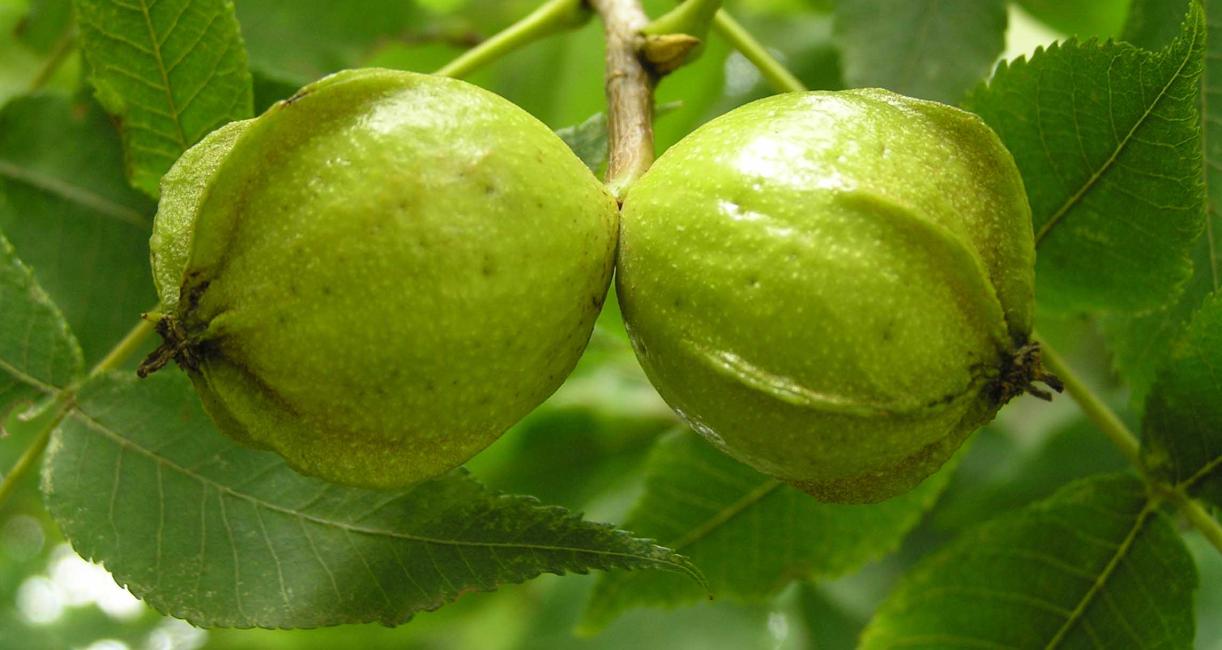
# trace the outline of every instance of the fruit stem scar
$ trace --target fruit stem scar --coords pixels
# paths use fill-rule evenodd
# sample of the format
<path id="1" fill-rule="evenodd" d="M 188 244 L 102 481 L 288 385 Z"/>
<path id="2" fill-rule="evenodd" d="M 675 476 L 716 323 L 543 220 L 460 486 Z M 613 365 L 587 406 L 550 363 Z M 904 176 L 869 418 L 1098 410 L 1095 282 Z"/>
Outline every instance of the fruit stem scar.
<path id="1" fill-rule="evenodd" d="M 150 353 L 137 369 L 137 374 L 140 378 L 144 378 L 166 366 L 172 359 L 182 367 L 193 370 L 198 369 L 199 360 L 194 343 L 190 338 L 186 331 L 175 317 L 166 314 L 158 320 L 155 327 L 156 331 L 163 339 L 163 343 Z"/>
<path id="2" fill-rule="evenodd" d="M 1040 342 L 1031 341 L 1019 347 L 1017 351 L 1006 360 L 1000 376 L 994 385 L 992 398 L 996 404 L 1001 405 L 1022 393 L 1026 393 L 1045 401 L 1052 401 L 1053 394 L 1035 384 L 1040 383 L 1057 393 L 1062 393 L 1065 387 L 1060 378 L 1044 367 Z"/>

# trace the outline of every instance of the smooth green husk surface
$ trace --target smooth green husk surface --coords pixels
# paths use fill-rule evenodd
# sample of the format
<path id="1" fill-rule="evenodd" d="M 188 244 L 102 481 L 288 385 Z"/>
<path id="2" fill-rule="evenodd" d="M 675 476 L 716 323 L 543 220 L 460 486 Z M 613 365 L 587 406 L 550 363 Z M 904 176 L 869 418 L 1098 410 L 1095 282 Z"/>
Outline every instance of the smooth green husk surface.
<path id="1" fill-rule="evenodd" d="M 782 94 L 744 106 L 701 127 L 665 153 L 629 193 L 623 209 L 617 288 L 639 360 L 667 402 L 707 439 L 740 460 L 830 501 L 879 501 L 909 489 L 938 468 L 972 431 L 991 418 L 1009 394 L 998 399 L 997 385 L 1032 329 L 1034 251 L 1030 212 L 1022 182 L 1009 153 L 981 120 L 959 109 L 876 90 Z"/>
<path id="2" fill-rule="evenodd" d="M 193 172 L 209 178 L 167 186 L 154 237 L 154 275 L 188 341 L 181 356 L 208 412 L 223 432 L 246 443 L 274 449 L 302 472 L 345 484 L 385 488 L 413 483 L 454 468 L 482 449 L 556 389 L 573 367 L 588 339 L 610 280 L 617 229 L 616 203 L 587 169 L 549 129 L 516 105 L 462 81 L 403 72 L 369 69 L 344 72 L 318 81 L 230 135 L 203 141 Z M 173 249 L 182 246 L 189 235 L 189 256 Z"/>

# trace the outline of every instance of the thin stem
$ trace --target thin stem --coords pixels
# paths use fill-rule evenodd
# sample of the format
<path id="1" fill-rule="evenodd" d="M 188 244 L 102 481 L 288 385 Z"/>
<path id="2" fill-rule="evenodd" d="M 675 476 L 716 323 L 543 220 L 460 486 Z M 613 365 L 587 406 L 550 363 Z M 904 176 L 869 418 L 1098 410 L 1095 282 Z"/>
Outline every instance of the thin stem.
<path id="1" fill-rule="evenodd" d="M 141 319 L 108 353 L 103 359 L 96 364 L 86 377 L 86 381 L 95 377 L 102 373 L 119 367 L 124 361 L 138 350 L 145 340 L 155 330 L 155 321 Z"/>
<path id="2" fill-rule="evenodd" d="M 75 35 L 70 31 L 64 34 L 56 43 L 50 55 L 31 82 L 29 88 L 29 92 L 34 92 L 43 88 L 55 74 L 73 51 L 75 43 Z"/>
<path id="3" fill-rule="evenodd" d="M 2 505 L 16 488 L 25 474 L 36 465 L 39 458 L 49 443 L 51 433 L 63 419 L 68 411 L 69 393 L 61 392 L 56 398 L 56 413 L 45 422 L 9 472 L 0 479 L 0 505 Z"/>
<path id="4" fill-rule="evenodd" d="M 1108 436 L 1130 463 L 1144 475 L 1145 467 L 1140 455 L 1140 444 L 1138 439 L 1110 408 L 1097 396 L 1065 362 L 1063 358 L 1045 343 L 1041 342 L 1041 356 L 1047 368 L 1063 382 L 1066 390 L 1086 415 L 1104 434 Z"/>
<path id="5" fill-rule="evenodd" d="M 1175 502 L 1179 509 L 1193 526 L 1222 554 L 1222 525 L 1197 501 L 1177 490 L 1169 491 L 1171 501 Z"/>
<path id="6" fill-rule="evenodd" d="M 650 23 L 642 30 L 644 34 L 660 35 L 680 33 L 690 35 L 700 39 L 705 38 L 714 17 L 722 5 L 722 0 L 683 0 L 680 5 Z"/>
<path id="7" fill-rule="evenodd" d="M 608 190 L 621 202 L 629 186 L 647 170 L 654 158 L 654 148 L 652 124 L 654 79 L 637 55 L 642 38 L 640 32 L 648 23 L 648 18 L 643 11 L 638 0 L 590 0 L 590 4 L 604 20 L 606 45 L 606 76 L 605 87 L 608 103 L 609 148 L 610 152 L 607 179 Z"/>
<path id="8" fill-rule="evenodd" d="M 724 10 L 717 12 L 713 25 L 714 29 L 757 68 L 768 83 L 778 92 L 799 92 L 808 90 L 805 85 L 782 64 L 757 40 L 739 23 Z"/>
<path id="9" fill-rule="evenodd" d="M 511 52 L 540 39 L 583 24 L 590 14 L 583 0 L 549 0 L 525 17 L 466 52 L 436 71 L 436 75 L 458 78 L 464 77 Z"/>

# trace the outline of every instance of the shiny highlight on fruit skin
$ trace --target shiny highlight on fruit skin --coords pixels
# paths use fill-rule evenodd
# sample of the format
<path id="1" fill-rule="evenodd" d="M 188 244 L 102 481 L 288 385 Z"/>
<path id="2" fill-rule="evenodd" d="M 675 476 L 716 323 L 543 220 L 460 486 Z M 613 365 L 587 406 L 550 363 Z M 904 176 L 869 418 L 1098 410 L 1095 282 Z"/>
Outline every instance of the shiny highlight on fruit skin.
<path id="1" fill-rule="evenodd" d="M 145 375 L 173 358 L 187 371 L 218 429 L 245 444 L 275 450 L 299 471 L 337 483 L 378 488 L 404 486 L 442 474 L 471 458 L 551 394 L 571 371 L 587 342 L 610 281 L 617 233 L 618 207 L 599 181 L 550 129 L 505 99 L 461 81 L 397 71 L 369 69 L 344 72 L 319 80 L 257 118 L 219 130 L 188 152 L 167 178 L 152 240 L 154 274 L 167 314 L 158 327 L 166 341 L 140 371 Z"/>
<path id="2" fill-rule="evenodd" d="M 905 492 L 938 469 L 976 428 L 989 421 L 1006 401 L 1040 381 L 1057 384 L 1039 365 L 1038 347 L 1032 344 L 1034 249 L 1030 210 L 1016 165 L 995 134 L 976 116 L 952 107 L 877 90 L 780 94 L 742 107 L 705 124 L 667 151 L 627 194 L 622 215 L 616 290 L 636 353 L 652 382 L 675 411 L 698 432 L 729 455 L 830 502 L 873 502 Z"/>

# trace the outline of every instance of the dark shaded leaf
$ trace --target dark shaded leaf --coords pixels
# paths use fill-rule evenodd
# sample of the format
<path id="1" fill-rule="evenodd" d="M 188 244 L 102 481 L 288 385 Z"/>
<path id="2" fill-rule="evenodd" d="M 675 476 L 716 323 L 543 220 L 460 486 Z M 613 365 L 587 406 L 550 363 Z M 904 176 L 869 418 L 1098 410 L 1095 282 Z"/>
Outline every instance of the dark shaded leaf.
<path id="1" fill-rule="evenodd" d="M 1198 311 L 1151 390 L 1143 424 L 1143 456 L 1147 466 L 1152 472 L 1173 484 L 1208 499 L 1217 507 L 1222 507 L 1222 371 L 1222 294 L 1214 294 Z"/>
<path id="2" fill-rule="evenodd" d="M 835 28 L 843 59 L 844 77 L 849 87 L 881 87 L 906 95 L 952 103 L 958 101 L 966 91 L 986 76 L 1003 49 L 1007 20 L 1004 0 L 838 0 L 835 4 Z"/>
<path id="3" fill-rule="evenodd" d="M 678 430 L 657 444 L 647 466 L 646 491 L 627 520 L 631 525 L 685 553 L 706 575 L 715 596 L 758 601 L 770 597 L 795 579 L 835 577 L 894 550 L 937 498 L 949 477 L 949 472 L 938 473 L 911 492 L 881 503 L 866 505 L 829 505 L 733 460 L 688 430 Z M 628 608 L 646 606 L 676 606 L 702 599 L 703 591 L 662 574 L 608 575 L 600 579 L 582 622 L 583 629 L 600 629 Z"/>
<path id="4" fill-rule="evenodd" d="M 156 304 L 148 261 L 148 242 L 153 204 L 129 187 L 123 176 L 121 144 L 103 113 L 90 103 L 74 103 L 61 97 L 37 96 L 17 99 L 0 109 L 0 225 L 22 260 L 32 268 L 37 279 L 61 310 L 80 342 L 87 363 L 97 362 L 135 323 L 140 313 Z"/>
<path id="5" fill-rule="evenodd" d="M 1168 521 L 1147 498 L 1143 483 L 1130 475 L 1093 476 L 1066 487 L 1048 499 L 978 527 L 924 560 L 901 581 L 875 616 L 863 635 L 861 648 L 930 647 L 1045 648 L 1191 648 L 1194 631 L 1192 595 L 1197 585 L 1197 573 L 1185 546 Z"/>

